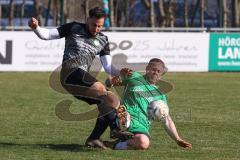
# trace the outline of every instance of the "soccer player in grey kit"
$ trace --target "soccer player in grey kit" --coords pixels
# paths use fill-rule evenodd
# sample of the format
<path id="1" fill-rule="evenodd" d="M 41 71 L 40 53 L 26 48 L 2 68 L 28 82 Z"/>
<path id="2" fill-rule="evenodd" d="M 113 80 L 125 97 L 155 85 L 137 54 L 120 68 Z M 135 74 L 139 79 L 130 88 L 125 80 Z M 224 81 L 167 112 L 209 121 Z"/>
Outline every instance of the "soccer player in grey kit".
<path id="1" fill-rule="evenodd" d="M 111 92 L 106 90 L 105 86 L 89 73 L 89 69 L 95 57 L 99 54 L 101 63 L 106 73 L 115 76 L 119 75 L 119 70 L 115 68 L 111 65 L 111 60 L 109 44 L 107 36 L 102 33 L 101 32 L 104 22 L 105 15 L 102 9 L 97 6 L 89 11 L 89 16 L 86 21 L 86 23 L 71 22 L 63 25 L 57 28 L 50 29 L 44 28 L 39 26 L 38 20 L 32 17 L 29 21 L 28 25 L 40 39 L 47 40 L 65 38 L 65 46 L 60 77 L 62 86 L 71 94 L 75 96 L 76 98 L 84 101 L 91 105 L 92 104 L 97 104 L 100 115 L 104 115 L 114 110 L 120 105 L 118 97 Z M 93 134 L 86 142 L 90 145 L 102 148 L 102 142 L 96 137 L 95 139 Z M 109 121 L 114 120 L 114 118 L 111 118 L 112 114 L 109 114 Z M 101 116 L 99 116 L 98 120 L 100 120 Z M 115 129 L 115 126 L 111 127 Z"/>

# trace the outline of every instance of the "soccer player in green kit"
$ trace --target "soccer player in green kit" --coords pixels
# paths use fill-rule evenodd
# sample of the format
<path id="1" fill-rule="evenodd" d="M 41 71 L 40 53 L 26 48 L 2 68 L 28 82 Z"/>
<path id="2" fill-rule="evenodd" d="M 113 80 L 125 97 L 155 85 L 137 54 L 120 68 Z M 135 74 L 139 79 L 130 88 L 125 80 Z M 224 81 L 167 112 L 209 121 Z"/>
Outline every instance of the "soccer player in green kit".
<path id="1" fill-rule="evenodd" d="M 163 100 L 167 105 L 167 100 L 165 94 L 161 93 L 155 84 L 161 79 L 161 77 L 167 70 L 163 61 L 156 58 L 152 58 L 149 62 L 146 68 L 146 74 L 142 75 L 137 72 L 132 72 L 131 70 L 125 69 L 121 70 L 121 76 L 117 76 L 112 78 L 108 83 L 114 86 L 122 85 L 125 86 L 124 92 L 121 98 L 121 103 L 126 107 L 124 108 L 120 107 L 117 112 L 117 115 L 120 125 L 128 131 L 134 134 L 133 137 L 127 140 L 114 143 L 105 142 L 105 146 L 110 146 L 114 149 L 124 150 L 129 149 L 148 149 L 150 145 L 150 136 L 149 131 L 151 124 L 148 118 L 147 111 L 150 102 L 157 100 Z M 171 118 L 169 114 L 161 120 L 168 135 L 181 147 L 191 149 L 192 145 L 183 139 L 179 136 L 174 123 Z M 123 111 L 126 109 L 127 112 Z M 128 118 L 130 114 L 130 119 Z"/>

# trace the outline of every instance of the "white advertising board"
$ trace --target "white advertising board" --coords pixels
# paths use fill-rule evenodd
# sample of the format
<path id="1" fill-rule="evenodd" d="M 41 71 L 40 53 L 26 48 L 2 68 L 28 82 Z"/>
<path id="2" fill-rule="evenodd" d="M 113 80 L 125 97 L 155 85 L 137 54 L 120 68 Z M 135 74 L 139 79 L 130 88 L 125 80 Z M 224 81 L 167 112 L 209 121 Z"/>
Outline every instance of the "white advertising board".
<path id="1" fill-rule="evenodd" d="M 111 33 L 107 33 L 110 42 L 114 42 L 115 47 L 111 47 L 113 50 L 112 55 L 119 53 L 124 53 L 127 57 L 127 63 L 146 63 L 152 58 L 161 58 L 166 64 L 169 70 L 174 72 L 183 71 L 183 72 L 188 71 L 192 72 L 197 71 L 208 71 L 208 63 L 209 41 L 209 33 L 161 33 L 157 32 L 133 33 L 135 32 L 129 33 L 128 32 L 122 33 L 117 32 L 115 33 L 109 32 Z"/>
<path id="2" fill-rule="evenodd" d="M 144 69 L 146 63 L 152 58 L 161 58 L 166 64 L 169 70 L 169 71 L 180 72 L 208 71 L 209 33 L 171 33 L 149 32 L 106 32 L 110 42 L 111 53 L 113 56 L 114 65 L 121 67 L 141 65 L 137 69 Z M 45 41 L 40 39 L 32 32 L 6 32 L 2 31 L 0 34 L 0 71 L 52 71 L 61 64 L 64 47 L 64 39 Z"/>
<path id="3" fill-rule="evenodd" d="M 64 45 L 64 39 L 58 40 L 45 41 L 41 40 L 32 32 L 0 32 L 0 52 L 3 57 L 0 66 L 0 71 L 50 71 L 56 68 L 56 66 L 60 65 L 62 57 Z M 3 64 L 4 59 L 11 54 L 12 60 L 10 62 Z M 12 46 L 7 46 L 6 45 L 6 41 L 12 42 Z M 12 47 L 12 52 L 6 52 L 6 50 L 11 50 L 10 47 Z"/>

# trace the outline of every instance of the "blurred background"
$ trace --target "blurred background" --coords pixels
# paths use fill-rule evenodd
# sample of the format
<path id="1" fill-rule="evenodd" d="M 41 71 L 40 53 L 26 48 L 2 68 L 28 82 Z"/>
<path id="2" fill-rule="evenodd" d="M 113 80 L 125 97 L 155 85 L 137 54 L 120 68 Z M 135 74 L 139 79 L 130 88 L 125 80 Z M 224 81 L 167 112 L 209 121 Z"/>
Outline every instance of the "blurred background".
<path id="1" fill-rule="evenodd" d="M 239 12 L 240 4 L 239 0 L 0 0 L 0 21 L 1 29 L 6 29 L 11 26 L 16 28 L 20 26 L 26 26 L 29 18 L 33 16 L 39 18 L 42 26 L 58 26 L 64 23 L 73 21 L 84 22 L 89 10 L 94 7 L 99 6 L 103 7 L 108 17 L 105 22 L 105 28 L 114 27 L 173 27 L 185 27 L 226 28 L 230 28 L 239 27 Z"/>

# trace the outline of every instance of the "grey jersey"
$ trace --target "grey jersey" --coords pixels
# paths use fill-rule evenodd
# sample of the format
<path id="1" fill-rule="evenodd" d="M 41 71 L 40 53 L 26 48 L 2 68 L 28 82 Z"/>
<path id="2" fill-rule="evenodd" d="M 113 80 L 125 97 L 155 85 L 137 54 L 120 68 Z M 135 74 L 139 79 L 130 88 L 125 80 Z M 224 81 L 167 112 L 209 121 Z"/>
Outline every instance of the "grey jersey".
<path id="1" fill-rule="evenodd" d="M 110 54 L 109 43 L 107 37 L 103 33 L 99 33 L 95 36 L 92 36 L 87 29 L 86 24 L 79 23 L 75 22 L 71 22 L 73 23 L 68 23 L 63 25 L 58 28 L 57 27 L 60 37 L 65 37 L 65 47 L 63 59 L 63 63 L 69 63 L 66 65 L 72 68 L 80 68 L 86 70 L 84 71 L 88 71 L 96 55 L 102 56 L 104 55 L 108 55 Z"/>

